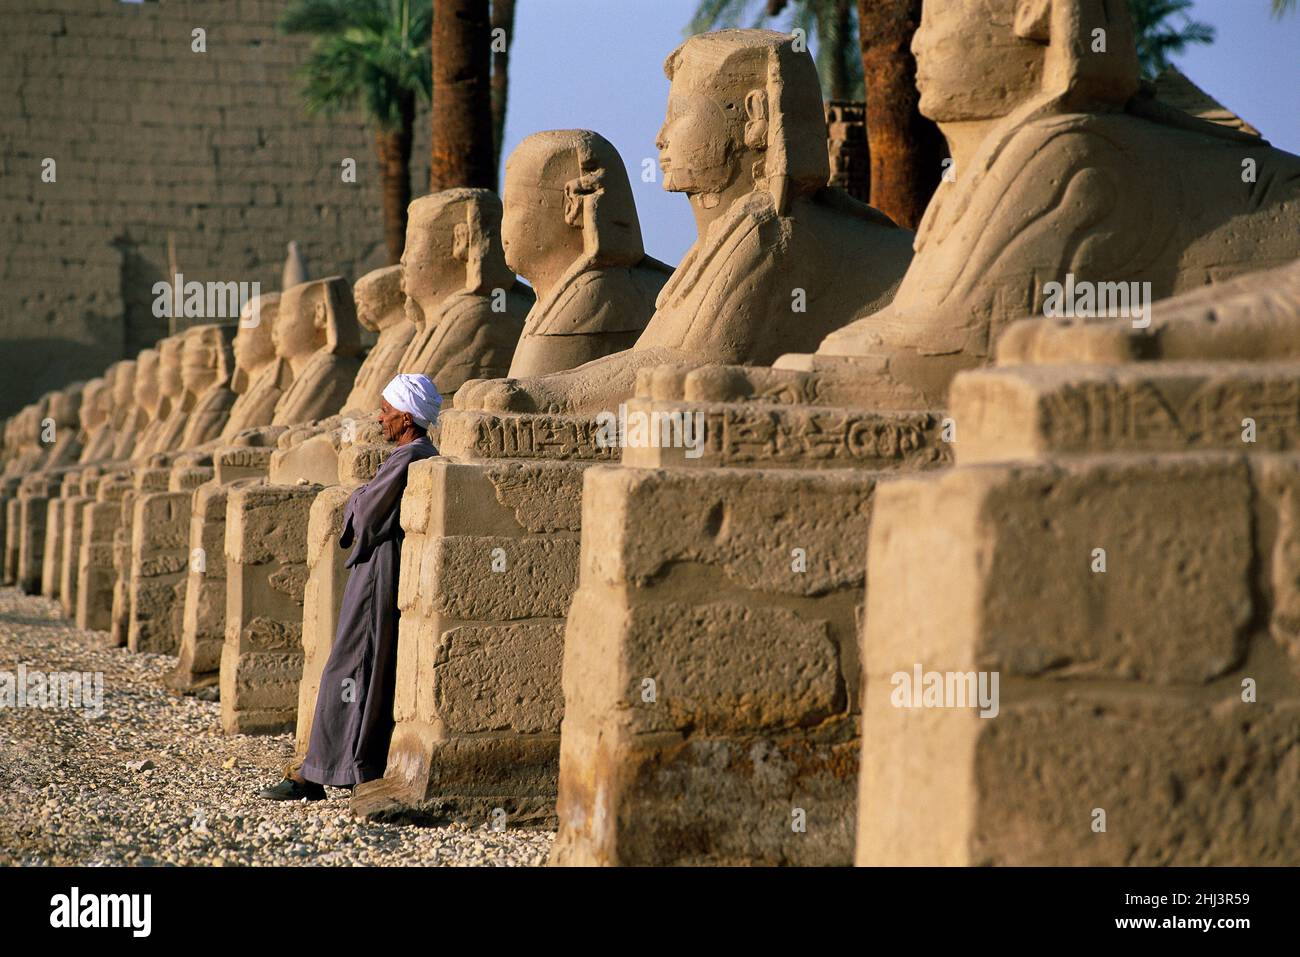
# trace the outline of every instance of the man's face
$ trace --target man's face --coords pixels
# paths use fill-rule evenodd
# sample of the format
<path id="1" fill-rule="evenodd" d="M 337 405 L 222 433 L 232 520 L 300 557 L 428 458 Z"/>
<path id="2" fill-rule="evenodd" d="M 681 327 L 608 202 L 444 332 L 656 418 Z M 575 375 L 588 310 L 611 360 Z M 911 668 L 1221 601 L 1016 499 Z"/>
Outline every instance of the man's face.
<path id="1" fill-rule="evenodd" d="M 916 61 L 921 114 L 937 122 L 993 119 L 1005 116 L 1040 89 L 1044 46 L 1015 36 L 1013 25 L 1017 0 L 928 0 L 923 6 L 921 23 L 912 40 L 912 51 Z"/>
<path id="2" fill-rule="evenodd" d="M 379 419 L 385 439 L 390 442 L 396 442 L 409 427 L 415 425 L 410 414 L 397 410 L 385 399 L 381 398 Z"/>

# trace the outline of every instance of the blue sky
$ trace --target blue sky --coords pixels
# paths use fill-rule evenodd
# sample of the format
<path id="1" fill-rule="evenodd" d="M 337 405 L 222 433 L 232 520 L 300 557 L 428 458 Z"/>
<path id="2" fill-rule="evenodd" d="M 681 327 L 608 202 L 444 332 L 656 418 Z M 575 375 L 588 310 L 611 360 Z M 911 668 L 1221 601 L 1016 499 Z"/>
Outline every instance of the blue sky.
<path id="1" fill-rule="evenodd" d="M 529 133 L 544 129 L 587 128 L 601 133 L 619 149 L 630 171 L 648 252 L 675 265 L 694 239 L 694 226 L 685 197 L 663 192 L 655 167 L 656 182 L 641 182 L 642 160 L 658 156 L 653 141 L 663 118 L 668 86 L 662 71 L 663 58 L 681 41 L 698 0 L 519 0 L 512 48 L 510 99 L 505 136 L 505 155 Z M 1259 128 L 1274 145 L 1300 154 L 1300 14 L 1290 14 L 1281 20 L 1271 17 L 1269 0 L 1196 0 L 1192 15 L 1217 27 L 1217 40 L 1211 47 L 1195 48 L 1174 62 L 1197 84 Z"/>

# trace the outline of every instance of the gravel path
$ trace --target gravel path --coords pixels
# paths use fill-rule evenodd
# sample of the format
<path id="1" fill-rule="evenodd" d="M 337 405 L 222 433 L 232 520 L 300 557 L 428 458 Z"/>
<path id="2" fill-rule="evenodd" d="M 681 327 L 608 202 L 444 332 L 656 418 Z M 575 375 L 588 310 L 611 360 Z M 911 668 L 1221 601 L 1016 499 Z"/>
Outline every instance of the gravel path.
<path id="1" fill-rule="evenodd" d="M 160 678 L 175 663 L 171 657 L 95 647 L 104 634 L 77 630 L 61 616 L 57 603 L 0 587 L 0 681 L 24 664 L 29 672 L 103 672 L 102 714 L 85 707 L 0 707 L 0 865 L 275 865 L 298 864 L 361 865 L 538 865 L 545 862 L 554 834 L 535 830 L 494 830 L 457 825 L 434 828 L 356 822 L 349 814 L 345 791 L 329 789 L 330 801 L 279 803 L 257 799 L 256 789 L 277 781 L 292 752 L 292 735 L 227 737 L 221 733 L 218 703 L 172 696 L 164 690 Z"/>

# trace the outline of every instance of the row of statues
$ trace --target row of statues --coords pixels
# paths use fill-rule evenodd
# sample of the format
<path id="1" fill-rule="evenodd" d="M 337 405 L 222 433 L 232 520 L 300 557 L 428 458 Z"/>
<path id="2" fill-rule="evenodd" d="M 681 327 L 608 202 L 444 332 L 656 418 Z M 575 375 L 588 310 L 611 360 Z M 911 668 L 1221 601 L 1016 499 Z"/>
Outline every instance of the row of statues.
<path id="1" fill-rule="evenodd" d="M 255 695 L 226 674 L 282 651 L 248 602 L 316 574 L 303 517 L 296 557 L 251 558 L 252 480 L 289 502 L 295 482 L 321 497 L 369 472 L 356 449 L 379 448 L 378 393 L 396 373 L 425 373 L 445 396 L 441 457 L 412 467 L 410 553 L 421 562 L 404 594 L 392 779 L 353 802 L 368 813 L 423 801 L 465 765 L 519 784 L 544 818 L 561 801 L 560 860 L 663 860 L 617 829 L 678 814 L 614 764 L 679 760 L 680 749 L 638 759 L 654 735 L 631 734 L 625 706 L 586 689 L 614 679 L 600 656 L 675 638 L 638 600 L 676 578 L 602 557 L 641 537 L 664 551 L 663 565 L 709 562 L 726 536 L 769 535 L 772 553 L 791 553 L 778 530 L 801 508 L 817 513 L 805 534 L 826 543 L 863 529 L 876 472 L 848 493 L 842 476 L 823 480 L 827 415 L 881 435 L 883 468 L 947 468 L 952 456 L 933 441 L 955 380 L 989 366 L 1213 360 L 1294 360 L 1300 347 L 1300 161 L 1245 129 L 1200 119 L 1168 105 L 1140 77 L 1127 9 L 1101 0 L 928 0 L 915 43 L 922 111 L 941 125 L 952 162 L 915 235 L 829 184 L 825 116 L 814 62 L 789 36 L 755 29 L 692 36 L 666 59 L 667 113 L 656 139 L 666 189 L 687 196 L 698 238 L 675 269 L 646 254 L 626 168 L 612 144 L 591 130 L 546 131 L 526 138 L 507 160 L 503 202 L 487 190 L 451 189 L 412 202 L 403 261 L 347 283 L 341 276 L 297 283 L 250 304 L 237 328 L 197 325 L 109 368 L 102 377 L 47 395 L 7 420 L 2 439 L 6 580 L 38 588 L 22 549 L 40 549 L 21 502 L 56 502 L 58 480 L 82 496 L 172 494 L 199 513 L 230 462 L 260 458 L 260 478 L 230 480 L 230 566 L 265 564 L 267 588 L 244 586 L 228 606 L 170 579 L 162 612 L 142 586 L 136 599 L 142 651 L 148 615 L 173 618 L 187 691 L 221 671 L 222 700 L 247 695 L 248 724 L 231 717 L 226 730 L 270 730 L 295 708 Z M 704 410 L 724 427 L 709 474 L 664 469 L 661 509 L 682 497 L 681 554 L 659 529 L 674 522 L 631 507 L 638 488 L 602 466 L 620 457 L 582 444 L 592 418 L 627 403 Z M 839 647 L 842 727 L 856 727 L 858 681 L 852 594 L 861 591 L 864 569 L 791 585 L 736 568 L 735 556 L 720 558 L 717 601 L 747 574 L 776 635 L 800 634 L 793 621 L 828 599 L 825 629 Z M 473 685 L 447 649 L 470 633 L 487 646 L 495 634 L 522 664 L 519 697 L 550 702 L 503 735 L 500 722 L 470 728 L 456 689 Z M 1044 320 L 1051 284 L 1134 284 L 1158 304 L 1148 325 L 1127 316 Z M 548 575 L 515 580 L 514 565 L 480 579 L 443 563 L 467 542 L 527 546 Z M 734 860 L 809 854 L 842 863 L 843 839 L 754 852 L 748 810 L 705 828 Z M 163 538 L 123 511 L 116 535 L 142 577 L 179 573 L 149 551 Z M 298 618 L 307 662 L 275 660 L 312 681 L 313 641 L 333 633 L 299 582 L 296 599 L 273 614 Z M 700 592 L 680 587 L 699 614 L 672 619 L 707 648 L 749 612 L 706 609 Z M 223 655 L 188 646 L 194 603 L 230 608 Z M 605 504 L 603 531 L 588 538 L 572 496 Z M 807 746 L 839 767 L 851 732 Z M 776 497 L 765 525 L 727 520 L 762 504 L 766 488 Z M 597 795 L 627 802 L 628 814 L 596 812 Z M 621 467 L 675 462 L 628 452 Z M 296 708 L 300 744 L 311 709 Z M 592 783 L 605 772 L 621 797 Z"/>

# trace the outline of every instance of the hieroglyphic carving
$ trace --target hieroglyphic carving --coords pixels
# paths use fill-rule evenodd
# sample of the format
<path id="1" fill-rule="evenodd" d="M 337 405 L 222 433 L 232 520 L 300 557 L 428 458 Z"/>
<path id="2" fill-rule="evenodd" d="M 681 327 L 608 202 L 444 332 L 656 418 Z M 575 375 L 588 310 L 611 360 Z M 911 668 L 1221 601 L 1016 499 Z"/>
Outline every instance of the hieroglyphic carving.
<path id="1" fill-rule="evenodd" d="M 594 416 L 538 414 L 527 413 L 515 414 L 467 413 L 456 412 L 443 417 L 443 449 L 445 453 L 484 458 L 521 458 L 602 462 L 618 461 L 618 448 L 602 446 L 597 437 L 602 430 Z"/>
<path id="2" fill-rule="evenodd" d="M 877 468 L 906 464 L 922 467 L 951 463 L 951 446 L 939 439 L 940 417 L 930 413 L 882 414 L 843 409 L 792 406 L 772 407 L 737 405 L 705 412 L 704 460 L 722 466 L 756 463 L 796 463 L 804 467 L 828 463 Z"/>
<path id="3" fill-rule="evenodd" d="M 1250 444 L 1257 450 L 1280 451 L 1300 447 L 1300 379 L 1282 379 L 1243 375 L 1190 384 L 1186 379 L 1132 382 L 1108 380 L 1072 384 L 1048 391 L 1041 396 L 1038 427 L 1048 447 L 1058 451 L 1085 451 L 1107 449 L 1235 448 Z M 1242 438 L 1249 421 L 1254 423 L 1253 440 Z"/>

